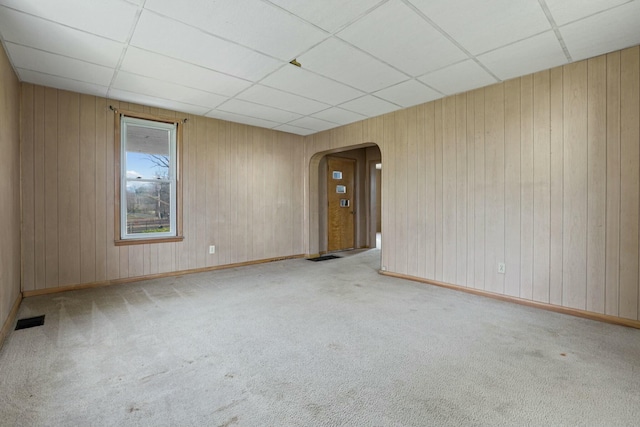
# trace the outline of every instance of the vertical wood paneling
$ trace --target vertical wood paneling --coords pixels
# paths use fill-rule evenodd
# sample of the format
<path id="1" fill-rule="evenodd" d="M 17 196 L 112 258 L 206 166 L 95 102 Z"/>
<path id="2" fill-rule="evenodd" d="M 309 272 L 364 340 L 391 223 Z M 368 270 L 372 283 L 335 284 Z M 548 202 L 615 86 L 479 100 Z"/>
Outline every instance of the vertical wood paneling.
<path id="1" fill-rule="evenodd" d="M 606 145 L 607 129 L 606 123 L 607 115 L 606 80 L 606 56 L 601 56 L 588 61 L 588 165 L 588 182 L 587 243 L 587 284 L 586 309 L 593 312 L 604 313 L 605 303 L 606 219 L 606 161 L 607 149 Z"/>
<path id="2" fill-rule="evenodd" d="M 426 265 L 425 271 L 426 277 L 435 277 L 436 265 L 436 230 L 437 226 L 436 215 L 436 160 L 435 137 L 435 103 L 430 103 L 425 106 L 425 138 L 424 143 L 426 154 L 426 160 L 424 168 L 426 175 L 426 213 L 425 217 L 426 225 L 426 233 L 425 237 L 426 245 L 426 250 L 424 254 L 424 261 Z"/>
<path id="3" fill-rule="evenodd" d="M 534 196 L 533 192 L 534 178 L 533 111 L 533 77 L 529 75 L 521 78 L 521 186 L 521 237 L 520 286 L 519 297 L 526 299 L 533 299 L 533 264 Z"/>
<path id="4" fill-rule="evenodd" d="M 35 279 L 32 290 L 36 288 L 36 284 L 46 284 L 46 267 L 45 269 L 46 255 L 45 239 L 46 233 L 46 221 L 45 214 L 46 210 L 45 199 L 45 124 L 44 116 L 45 100 L 45 89 L 40 86 L 35 86 L 34 99 L 34 107 L 33 111 L 34 117 L 34 136 L 35 140 L 34 155 L 34 189 L 35 193 L 34 208 L 35 226 L 34 224 L 35 252 L 34 258 L 35 266 Z"/>
<path id="5" fill-rule="evenodd" d="M 534 74 L 534 121 L 533 194 L 533 280 L 532 297 L 534 301 L 549 302 L 550 242 L 550 152 L 550 75 L 548 70 Z"/>
<path id="6" fill-rule="evenodd" d="M 474 141 L 475 155 L 474 204 L 475 216 L 474 233 L 475 250 L 474 257 L 474 287 L 480 289 L 485 289 L 485 250 L 486 244 L 485 240 L 486 232 L 485 234 L 486 203 L 485 199 L 486 189 L 485 185 L 486 181 L 485 176 L 485 117 L 484 113 L 485 109 L 485 92 L 483 88 L 474 92 L 474 128 L 475 132 Z"/>
<path id="7" fill-rule="evenodd" d="M 434 205 L 436 210 L 435 219 L 435 280 L 443 281 L 443 255 L 444 251 L 443 242 L 443 146 L 443 104 L 441 99 L 434 102 L 434 111 L 435 161 L 435 201 Z"/>
<path id="8" fill-rule="evenodd" d="M 486 212 L 485 222 L 486 226 L 485 265 L 485 289 L 492 292 L 504 293 L 504 275 L 497 272 L 498 263 L 504 262 L 505 222 L 504 194 L 504 84 L 499 84 L 486 88 L 485 93 L 485 142 Z"/>
<path id="9" fill-rule="evenodd" d="M 79 238 L 80 244 L 80 283 L 94 282 L 96 278 L 96 162 L 96 136 L 95 132 L 96 124 L 96 98 L 88 95 L 80 95 L 79 140 L 79 196 L 80 234 Z"/>
<path id="10" fill-rule="evenodd" d="M 396 165 L 397 160 L 395 142 L 396 137 L 395 132 L 395 115 L 392 113 L 383 116 L 383 123 L 384 141 L 386 141 L 385 152 L 390 154 L 384 159 L 382 176 L 383 178 L 383 228 L 384 242 L 388 243 L 390 247 L 395 247 L 396 237 L 395 221 L 391 222 L 384 219 L 395 218 L 395 187 L 391 187 L 396 181 Z M 387 269 L 393 271 L 395 267 L 396 251 L 384 251 L 383 256 L 384 262 L 383 266 Z"/>
<path id="11" fill-rule="evenodd" d="M 505 262 L 506 266 L 505 277 L 505 294 L 518 297 L 520 293 L 520 274 L 521 225 L 520 221 L 521 217 L 520 203 L 521 195 L 520 167 L 521 163 L 521 151 L 520 140 L 521 136 L 520 119 L 521 115 L 520 82 L 517 78 L 505 82 L 505 234 Z"/>
<path id="12" fill-rule="evenodd" d="M 551 237 L 550 246 L 550 285 L 549 300 L 550 304 L 562 305 L 563 269 L 563 175 L 564 171 L 563 150 L 563 68 L 555 68 L 550 71 L 550 123 L 551 127 L 550 140 L 550 233 Z"/>
<path id="13" fill-rule="evenodd" d="M 473 287 L 475 282 L 475 198 L 474 194 L 475 184 L 475 92 L 467 92 L 466 113 L 467 162 L 466 166 L 467 178 L 467 192 L 466 196 L 467 210 L 467 243 L 466 252 L 467 256 L 466 279 L 466 286 Z"/>
<path id="14" fill-rule="evenodd" d="M 625 89 L 620 92 L 620 135 L 621 157 L 621 192 L 623 196 L 621 202 L 620 269 L 619 316 L 634 319 L 638 318 L 638 295 L 639 241 L 638 237 L 640 176 L 638 164 L 640 160 L 640 136 L 639 132 L 640 114 L 640 65 L 639 48 L 635 47 L 621 51 L 621 86 Z"/>
<path id="15" fill-rule="evenodd" d="M 427 267 L 431 260 L 426 255 L 431 242 L 428 236 L 428 230 L 431 223 L 428 217 L 431 201 L 428 196 L 428 192 L 429 184 L 426 179 L 428 173 L 427 169 L 429 166 L 427 155 L 427 133 L 426 122 L 427 124 L 426 109 L 428 104 L 423 104 L 417 107 L 417 129 L 416 127 L 417 151 L 416 156 L 413 162 L 416 169 L 417 191 L 416 197 L 417 209 L 416 215 L 417 227 L 416 231 L 417 237 L 416 258 L 417 264 L 416 277 L 425 277 L 427 273 Z"/>
<path id="16" fill-rule="evenodd" d="M 115 195 L 114 151 L 116 142 L 114 140 L 116 114 L 108 110 L 106 114 L 106 136 L 105 140 L 106 148 L 106 163 L 105 167 L 106 175 L 105 189 L 106 195 L 106 256 L 106 269 L 107 279 L 114 279 L 127 276 L 120 276 L 120 247 L 116 247 L 113 243 L 115 232 L 115 211 L 112 205 Z M 119 103 L 111 100 L 107 103 L 115 108 L 119 108 Z"/>
<path id="17" fill-rule="evenodd" d="M 418 197 L 420 197 L 420 191 L 418 190 L 415 197 L 409 197 L 407 194 L 408 188 L 419 189 L 418 179 L 418 158 L 417 117 L 418 109 L 415 107 L 406 110 L 407 124 L 407 138 L 408 144 L 406 152 L 406 161 L 408 166 L 406 170 L 407 181 L 403 192 L 406 202 L 406 208 L 407 222 L 403 231 L 407 244 L 406 258 L 407 260 L 407 274 L 414 276 L 418 276 L 418 242 L 421 237 L 417 231 L 419 230 L 418 217 Z"/>
<path id="18" fill-rule="evenodd" d="M 565 66 L 564 78 L 564 195 L 563 228 L 564 252 L 563 259 L 564 263 L 563 276 L 563 304 L 573 308 L 586 309 L 586 257 L 587 249 L 586 245 L 587 223 L 587 63 L 583 61 Z"/>
<path id="19" fill-rule="evenodd" d="M 45 267 L 46 277 L 45 288 L 57 287 L 59 283 L 58 276 L 58 257 L 59 253 L 58 240 L 58 138 L 58 90 L 46 88 L 45 93 L 44 106 L 45 150 L 45 210 L 44 214 L 45 220 Z"/>
<path id="20" fill-rule="evenodd" d="M 606 238 L 605 309 L 605 314 L 617 316 L 619 312 L 620 237 L 620 205 L 621 201 L 620 148 L 620 51 L 606 55 L 607 65 L 607 82 L 606 97 L 607 107 L 606 144 L 607 148 L 606 157 Z"/>
<path id="21" fill-rule="evenodd" d="M 106 249 L 108 238 L 112 236 L 107 234 L 106 224 L 106 211 L 108 204 L 106 198 L 106 151 L 112 146 L 107 142 L 106 135 L 106 118 L 104 113 L 108 110 L 107 104 L 105 98 L 96 98 L 95 108 L 94 112 L 95 118 L 95 127 L 94 131 L 95 145 L 95 231 L 95 281 L 105 281 L 107 276 L 106 271 Z"/>
<path id="22" fill-rule="evenodd" d="M 396 271 L 407 272 L 407 259 L 408 255 L 407 242 L 408 237 L 407 228 L 408 213 L 407 208 L 408 195 L 407 194 L 408 176 L 406 164 L 407 163 L 408 143 L 408 118 L 405 111 L 393 113 L 395 121 L 395 139 L 394 143 L 396 148 L 395 152 L 396 156 L 395 171 L 396 183 L 394 197 L 395 195 L 395 212 L 396 224 L 394 237 L 397 243 L 396 250 L 395 264 Z"/>
<path id="23" fill-rule="evenodd" d="M 442 117 L 442 135 L 443 155 L 442 159 L 443 163 L 442 167 L 443 173 L 443 215 L 442 219 L 443 229 L 443 281 L 449 283 L 456 283 L 457 266 L 456 249 L 457 240 L 456 229 L 457 222 L 456 213 L 457 208 L 456 185 L 456 165 L 457 161 L 456 156 L 457 147 L 456 140 L 456 97 L 448 97 L 443 100 Z"/>
<path id="24" fill-rule="evenodd" d="M 467 100 L 466 94 L 461 94 L 456 96 L 456 179 L 456 236 L 457 240 L 456 247 L 456 265 L 457 269 L 456 280 L 455 284 L 466 286 L 467 284 L 467 168 Z"/>
<path id="25" fill-rule="evenodd" d="M 22 248 L 21 252 L 22 260 L 22 289 L 30 290 L 35 289 L 35 175 L 33 159 L 35 155 L 34 126 L 34 85 L 25 85 L 22 90 L 22 111 L 29 111 L 22 123 L 23 128 L 20 136 L 21 184 L 24 195 L 22 199 Z"/>

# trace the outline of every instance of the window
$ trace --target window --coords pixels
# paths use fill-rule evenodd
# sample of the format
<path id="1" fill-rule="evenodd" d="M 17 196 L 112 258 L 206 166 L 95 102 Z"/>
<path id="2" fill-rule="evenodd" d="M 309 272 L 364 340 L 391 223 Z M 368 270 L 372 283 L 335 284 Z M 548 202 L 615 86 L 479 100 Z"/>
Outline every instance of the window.
<path id="1" fill-rule="evenodd" d="M 119 164 L 116 173 L 119 178 L 116 205 L 120 207 L 116 213 L 116 245 L 159 242 L 182 240 L 179 219 L 179 145 L 178 122 L 153 120 L 120 112 L 119 127 L 120 140 L 117 144 Z"/>

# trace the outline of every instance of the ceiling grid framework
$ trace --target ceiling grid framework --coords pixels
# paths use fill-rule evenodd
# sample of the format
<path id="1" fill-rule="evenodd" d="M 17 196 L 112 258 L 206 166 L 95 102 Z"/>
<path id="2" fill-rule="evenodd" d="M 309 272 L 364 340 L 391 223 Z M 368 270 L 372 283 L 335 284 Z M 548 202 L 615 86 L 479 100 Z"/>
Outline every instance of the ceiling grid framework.
<path id="1" fill-rule="evenodd" d="M 233 0 L 188 0 L 178 3 L 167 0 L 0 0 L 0 39 L 18 76 L 21 81 L 304 135 L 314 133 L 560 65 L 640 44 L 640 0 L 389 0 Z M 302 64 L 300 68 L 288 63 L 295 58 Z"/>

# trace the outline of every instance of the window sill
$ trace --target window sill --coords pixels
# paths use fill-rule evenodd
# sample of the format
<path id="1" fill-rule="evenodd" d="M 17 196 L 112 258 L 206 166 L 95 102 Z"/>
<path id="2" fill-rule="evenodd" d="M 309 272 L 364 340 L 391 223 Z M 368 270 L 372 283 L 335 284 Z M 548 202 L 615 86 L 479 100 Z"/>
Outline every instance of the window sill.
<path id="1" fill-rule="evenodd" d="M 184 240 L 184 236 L 177 236 L 175 237 L 166 237 L 150 238 L 128 239 L 121 239 L 115 240 L 115 246 L 122 246 L 133 245 L 148 244 L 163 243 L 176 242 L 180 242 Z"/>

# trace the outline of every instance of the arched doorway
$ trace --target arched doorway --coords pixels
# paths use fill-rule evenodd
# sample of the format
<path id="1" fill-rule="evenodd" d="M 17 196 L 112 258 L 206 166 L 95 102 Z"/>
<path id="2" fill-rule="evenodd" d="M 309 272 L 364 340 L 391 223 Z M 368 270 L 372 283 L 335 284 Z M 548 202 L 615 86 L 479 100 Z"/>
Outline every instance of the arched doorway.
<path id="1" fill-rule="evenodd" d="M 316 153 L 311 157 L 309 165 L 309 220 L 308 239 L 309 249 L 308 256 L 313 257 L 331 251 L 329 243 L 329 223 L 336 227 L 337 221 L 330 221 L 329 200 L 331 193 L 336 192 L 336 187 L 344 185 L 339 179 L 333 180 L 333 175 L 340 176 L 341 170 L 329 170 L 329 159 L 335 158 L 353 162 L 355 169 L 353 188 L 353 194 L 338 195 L 338 199 L 350 205 L 344 206 L 346 210 L 353 211 L 354 228 L 353 233 L 353 249 L 376 248 L 377 234 L 380 222 L 381 186 L 380 172 L 375 166 L 382 163 L 382 156 L 380 148 L 374 142 Z M 338 191 L 344 190 L 339 187 Z"/>

